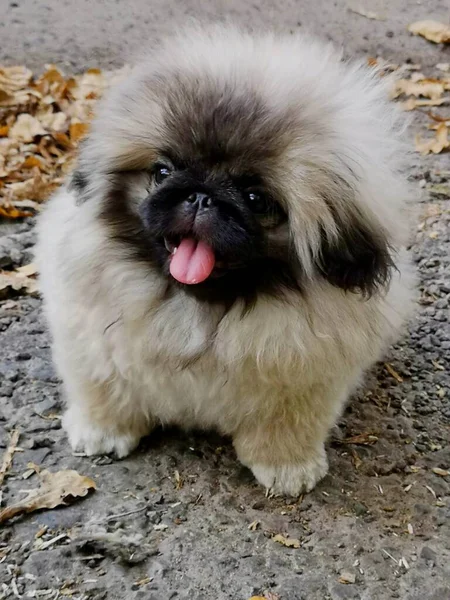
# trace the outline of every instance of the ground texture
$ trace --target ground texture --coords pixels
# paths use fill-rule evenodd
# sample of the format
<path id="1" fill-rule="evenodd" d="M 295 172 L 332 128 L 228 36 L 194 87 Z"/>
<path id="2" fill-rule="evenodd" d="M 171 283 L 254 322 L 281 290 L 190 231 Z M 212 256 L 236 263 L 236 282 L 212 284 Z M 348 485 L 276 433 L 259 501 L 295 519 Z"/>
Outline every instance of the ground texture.
<path id="1" fill-rule="evenodd" d="M 6 450 L 12 429 L 20 429 L 19 449 L 1 489 L 4 507 L 23 497 L 22 491 L 39 486 L 29 462 L 52 471 L 70 468 L 95 479 L 98 491 L 68 507 L 29 515 L 0 526 L 0 597 L 149 600 L 247 600 L 254 595 L 273 600 L 383 600 L 393 598 L 408 600 L 446 600 L 450 598 L 450 476 L 445 474 L 450 468 L 450 323 L 450 174 L 448 156 L 411 157 L 409 176 L 419 198 L 418 225 L 413 232 L 412 250 L 420 278 L 417 312 L 402 340 L 368 376 L 367 386 L 353 399 L 329 440 L 330 473 L 313 492 L 295 502 L 266 496 L 247 470 L 239 466 L 229 441 L 212 434 L 185 434 L 175 431 L 156 432 L 130 457 L 121 461 L 72 455 L 60 425 L 61 401 L 59 384 L 51 364 L 49 341 L 38 297 L 23 296 L 0 298 L 0 454 Z M 84 36 L 50 39 L 50 27 L 56 30 L 65 3 L 28 3 L 43 12 L 35 23 L 24 11 L 25 3 L 10 3 L 5 21 L 25 36 L 20 42 L 8 29 L 2 51 L 6 60 L 37 67 L 47 61 L 68 61 L 75 69 L 96 63 L 106 67 L 121 61 L 108 59 L 104 34 L 98 36 L 95 46 L 84 47 Z M 329 9 L 336 24 L 348 19 L 348 30 L 357 39 L 359 24 L 373 35 L 372 46 L 363 47 L 361 40 L 347 43 L 349 53 L 381 48 L 385 57 L 404 62 L 410 58 L 429 66 L 444 60 L 443 51 L 403 32 L 403 24 L 413 18 L 430 17 L 430 12 L 412 15 L 396 1 L 387 12 L 387 22 L 373 22 L 336 8 Z M 9 269 L 32 262 L 33 220 L 0 225 L 0 268 Z M 350 35 L 312 9 L 299 10 L 299 3 L 283 2 L 284 11 L 276 23 L 305 22 L 307 12 L 314 30 L 322 29 L 337 40 Z M 95 3 L 88 30 L 103 5 L 113 25 L 107 31 L 125 36 L 113 11 L 130 6 L 128 16 L 142 41 L 143 27 L 137 11 L 144 3 Z M 147 2 L 150 23 L 155 15 L 167 30 L 174 2 L 165 5 Z M 270 12 L 243 2 L 242 18 L 270 22 Z M 300 547 L 285 547 L 273 538 L 279 533 Z M 31 34 L 33 56 L 27 55 L 26 34 Z M 420 114 L 412 129 L 422 127 Z M 64 10 L 69 11 L 74 2 L 66 2 Z M 433 2 L 439 18 L 440 2 Z"/>

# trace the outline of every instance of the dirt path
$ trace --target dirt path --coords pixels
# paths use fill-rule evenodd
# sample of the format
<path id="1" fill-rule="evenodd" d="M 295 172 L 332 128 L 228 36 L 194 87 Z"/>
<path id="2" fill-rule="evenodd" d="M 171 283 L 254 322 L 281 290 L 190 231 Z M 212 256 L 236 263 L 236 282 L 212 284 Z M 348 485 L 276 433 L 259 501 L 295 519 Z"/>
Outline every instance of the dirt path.
<path id="1" fill-rule="evenodd" d="M 412 249 L 421 279 L 418 312 L 404 338 L 370 375 L 367 386 L 351 403 L 329 441 L 330 473 L 312 493 L 294 503 L 265 496 L 248 471 L 238 465 L 230 442 L 214 435 L 156 432 L 131 457 L 117 463 L 106 457 L 92 459 L 72 454 L 60 426 L 61 401 L 58 382 L 51 365 L 49 343 L 38 298 L 20 297 L 0 299 L 0 456 L 6 451 L 11 429 L 20 429 L 19 448 L 2 488 L 3 506 L 23 497 L 21 491 L 39 485 L 29 462 L 54 471 L 69 467 L 96 480 L 98 491 L 70 507 L 37 513 L 0 527 L 0 598 L 55 598 L 130 600 L 247 600 L 252 596 L 263 596 L 270 600 L 388 600 L 447 600 L 450 596 L 450 476 L 444 474 L 450 467 L 450 379 L 449 374 L 450 338 L 449 309 L 450 299 L 450 169 L 447 155 L 427 157 L 411 156 L 410 178 L 421 197 L 418 225 Z M 33 28 L 38 50 L 27 62 L 24 42 L 2 37 L 3 52 L 33 66 L 57 58 L 68 61 L 73 43 L 80 48 L 83 41 L 74 25 L 74 38 L 52 59 L 50 54 L 63 42 L 64 28 L 53 41 L 37 38 L 52 19 L 54 30 L 73 2 L 40 4 L 38 22 L 17 23 L 22 32 Z M 428 66 L 444 61 L 442 50 L 401 32 L 398 23 L 406 18 L 396 1 L 388 8 L 394 15 L 393 21 L 374 22 L 357 16 L 362 26 L 379 33 L 375 43 L 401 63 L 410 57 Z M 0 226 L 0 268 L 13 268 L 30 262 L 34 236 L 31 221 Z M 106 55 L 102 34 L 71 59 L 73 68 L 83 67 L 90 52 L 93 63 L 106 66 L 120 62 Z M 5 24 L 22 14 L 26 3 L 10 3 Z M 372 52 L 374 46 L 365 47 L 357 36 L 346 40 L 349 50 Z M 286 1 L 277 23 L 289 22 L 296 3 Z M 287 548 L 273 539 L 276 533 L 299 541 L 300 548 Z M 344 33 L 323 18 L 324 30 L 339 39 Z M 166 4 L 162 15 L 156 2 L 151 3 L 160 22 L 177 3 Z M 141 4 L 135 0 L 127 4 L 136 29 L 142 30 L 133 11 Z M 110 3 L 118 12 L 113 20 L 117 29 L 123 5 Z M 248 15 L 269 14 L 246 3 Z M 401 43 L 386 35 L 392 26 L 401 38 Z M 132 40 L 113 41 L 119 51 Z M 98 17 L 95 7 L 86 32 Z M 419 114 L 414 128 L 424 128 Z M 406 17 L 420 12 L 415 4 Z M 372 11 L 384 8 L 375 2 Z M 436 17 L 441 3 L 435 1 Z"/>

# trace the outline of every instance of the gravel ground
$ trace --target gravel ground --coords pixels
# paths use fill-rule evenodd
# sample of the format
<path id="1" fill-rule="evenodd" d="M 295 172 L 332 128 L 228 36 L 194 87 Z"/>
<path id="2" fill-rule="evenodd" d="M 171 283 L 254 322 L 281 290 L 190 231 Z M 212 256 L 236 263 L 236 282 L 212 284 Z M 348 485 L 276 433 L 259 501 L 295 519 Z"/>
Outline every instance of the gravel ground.
<path id="1" fill-rule="evenodd" d="M 66 508 L 32 514 L 0 527 L 0 597 L 144 600 L 247 600 L 252 596 L 264 596 L 269 600 L 389 600 L 446 600 L 450 598 L 450 477 L 436 474 L 433 469 L 450 470 L 450 384 L 449 373 L 450 325 L 448 321 L 450 297 L 450 173 L 447 155 L 423 157 L 411 157 L 410 178 L 420 197 L 417 229 L 413 233 L 412 249 L 420 277 L 418 311 L 403 339 L 369 375 L 366 387 L 353 399 L 329 440 L 330 473 L 314 491 L 295 502 L 266 497 L 247 470 L 239 465 L 229 441 L 212 434 L 185 434 L 175 430 L 153 433 L 131 457 L 117 462 L 107 457 L 89 458 L 72 454 L 60 425 L 61 402 L 59 384 L 51 363 L 49 343 L 39 298 L 20 296 L 0 299 L 0 456 L 8 445 L 9 431 L 20 428 L 19 450 L 3 486 L 3 506 L 23 497 L 22 491 L 38 486 L 38 476 L 29 474 L 29 462 L 53 471 L 69 468 L 94 478 L 98 491 Z M 0 268 L 9 269 L 31 262 L 34 222 L 0 224 Z M 300 548 L 288 548 L 272 539 L 276 533 L 299 540 Z M 348 443 L 359 434 L 372 434 L 368 444 Z M 443 60 L 438 47 L 427 47 L 426 53 L 435 52 L 434 64 Z M 412 130 L 424 127 L 419 114 Z"/>

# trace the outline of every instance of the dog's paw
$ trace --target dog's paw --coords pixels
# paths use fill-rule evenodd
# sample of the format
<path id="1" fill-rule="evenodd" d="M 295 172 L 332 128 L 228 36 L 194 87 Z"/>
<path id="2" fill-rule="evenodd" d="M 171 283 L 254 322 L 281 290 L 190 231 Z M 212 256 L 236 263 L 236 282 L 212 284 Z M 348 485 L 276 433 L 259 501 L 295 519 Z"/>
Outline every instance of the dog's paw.
<path id="1" fill-rule="evenodd" d="M 268 489 L 272 493 L 296 497 L 305 492 L 310 492 L 315 486 L 328 472 L 328 462 L 324 451 L 308 461 L 295 464 L 289 464 L 278 466 L 272 466 L 261 464 L 256 464 L 251 467 L 253 473 L 258 482 Z"/>
<path id="2" fill-rule="evenodd" d="M 88 456 L 97 455 L 114 454 L 118 458 L 124 458 L 136 448 L 140 441 L 140 437 L 130 433 L 124 434 L 102 428 L 90 423 L 71 407 L 64 415 L 62 424 L 68 435 L 69 441 L 74 451 L 86 453 Z"/>

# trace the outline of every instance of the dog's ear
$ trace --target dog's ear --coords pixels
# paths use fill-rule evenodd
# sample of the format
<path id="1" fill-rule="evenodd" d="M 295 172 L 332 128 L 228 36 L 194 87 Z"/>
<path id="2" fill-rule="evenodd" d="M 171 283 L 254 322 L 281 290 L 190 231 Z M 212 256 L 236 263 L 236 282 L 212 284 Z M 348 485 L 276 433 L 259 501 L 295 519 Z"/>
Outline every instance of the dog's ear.
<path id="1" fill-rule="evenodd" d="M 323 276 L 332 284 L 346 291 L 361 293 L 364 297 L 369 297 L 389 282 L 392 270 L 395 266 L 392 258 L 387 236 L 381 225 L 371 222 L 370 218 L 360 213 L 354 205 L 352 212 L 344 217 L 333 212 L 336 229 L 335 235 L 329 236 L 323 231 L 320 255 L 318 259 L 318 267 Z"/>

